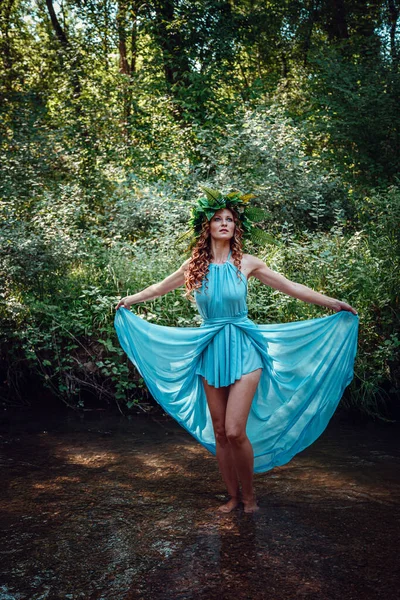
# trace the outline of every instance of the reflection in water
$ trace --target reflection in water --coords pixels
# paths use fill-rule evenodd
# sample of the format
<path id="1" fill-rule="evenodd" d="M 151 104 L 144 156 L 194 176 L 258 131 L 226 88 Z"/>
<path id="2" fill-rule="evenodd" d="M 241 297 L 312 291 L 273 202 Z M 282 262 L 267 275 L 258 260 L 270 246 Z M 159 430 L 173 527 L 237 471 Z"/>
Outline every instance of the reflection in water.
<path id="1" fill-rule="evenodd" d="M 90 423 L 75 421 L 49 423 L 30 425 L 27 434 L 22 427 L 4 427 L 0 442 L 3 471 L 0 495 L 2 542 L 0 549 L 0 600 L 27 600 L 76 598 L 114 600 L 203 600 L 248 599 L 289 600 L 300 597 L 335 600 L 397 598 L 399 583 L 396 553 L 391 550 L 399 541 L 400 456 L 397 441 L 398 427 L 376 425 L 357 427 L 342 422 L 332 423 L 317 443 L 284 466 L 256 477 L 256 489 L 262 510 L 253 515 L 246 515 L 241 508 L 226 516 L 216 512 L 223 489 L 214 458 L 169 420 L 159 424 L 141 418 L 132 423 L 113 420 Z"/>

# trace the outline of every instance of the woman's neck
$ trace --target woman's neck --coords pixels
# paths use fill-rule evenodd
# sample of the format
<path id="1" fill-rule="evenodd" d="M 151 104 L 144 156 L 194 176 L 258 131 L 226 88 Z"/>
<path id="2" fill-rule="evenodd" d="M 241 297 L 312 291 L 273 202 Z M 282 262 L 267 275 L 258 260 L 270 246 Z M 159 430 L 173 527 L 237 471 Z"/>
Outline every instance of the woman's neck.
<path id="1" fill-rule="evenodd" d="M 227 260 L 230 250 L 230 242 L 227 240 L 223 240 L 219 241 L 211 240 L 211 253 L 213 262 L 218 263 L 223 263 Z"/>

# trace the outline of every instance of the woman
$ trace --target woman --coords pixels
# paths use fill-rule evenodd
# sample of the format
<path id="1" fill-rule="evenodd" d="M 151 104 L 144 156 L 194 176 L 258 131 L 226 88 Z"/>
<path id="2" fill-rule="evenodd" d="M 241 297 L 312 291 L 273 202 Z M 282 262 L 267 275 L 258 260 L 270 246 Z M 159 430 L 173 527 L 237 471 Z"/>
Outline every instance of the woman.
<path id="1" fill-rule="evenodd" d="M 159 297 L 185 284 L 188 296 L 192 292 L 204 321 L 200 328 L 171 328 L 148 324 L 125 310 L 116 313 L 116 326 L 121 344 L 144 378 L 151 392 L 161 405 L 209 450 L 216 454 L 220 471 L 230 497 L 228 502 L 218 508 L 223 512 L 230 512 L 243 502 L 245 512 L 255 512 L 258 508 L 253 487 L 253 471 L 265 471 L 285 462 L 316 439 L 326 426 L 341 397 L 344 387 L 351 381 L 357 335 L 357 318 L 346 319 L 346 323 L 330 322 L 331 317 L 274 326 L 256 326 L 247 317 L 246 297 L 248 278 L 255 277 L 265 284 L 300 300 L 324 306 L 337 312 L 344 311 L 357 315 L 356 310 L 345 302 L 331 298 L 290 280 L 270 269 L 258 258 L 242 252 L 243 229 L 251 229 L 246 214 L 246 196 L 231 194 L 227 196 L 206 189 L 207 197 L 196 207 L 192 223 L 197 231 L 197 240 L 190 258 L 172 275 L 136 294 L 121 299 L 115 309 L 128 309 L 134 304 Z M 255 470 L 253 444 L 257 451 L 257 462 Z M 211 416 L 213 434 L 209 433 Z M 204 393 L 209 411 L 205 408 Z"/>

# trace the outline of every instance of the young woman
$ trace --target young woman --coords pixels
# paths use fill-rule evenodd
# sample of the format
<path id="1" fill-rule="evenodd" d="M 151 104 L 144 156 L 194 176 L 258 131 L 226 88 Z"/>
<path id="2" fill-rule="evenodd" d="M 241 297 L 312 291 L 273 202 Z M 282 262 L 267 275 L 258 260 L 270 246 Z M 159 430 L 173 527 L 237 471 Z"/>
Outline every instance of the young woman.
<path id="1" fill-rule="evenodd" d="M 297 453 L 313 442 L 325 428 L 353 374 L 353 365 L 356 349 L 358 320 L 356 310 L 345 302 L 326 296 L 300 284 L 291 281 L 266 266 L 260 259 L 242 252 L 242 242 L 245 211 L 239 197 L 219 195 L 217 204 L 211 200 L 203 211 L 197 206 L 198 236 L 190 258 L 170 276 L 136 294 L 121 299 L 117 305 L 116 326 L 121 344 L 142 375 L 155 399 L 201 443 L 216 456 L 230 499 L 218 509 L 223 512 L 230 512 L 243 502 L 245 512 L 255 512 L 258 508 L 253 487 L 253 471 L 265 471 L 287 462 Z M 347 312 L 347 318 L 338 320 L 337 315 L 288 324 L 256 326 L 247 316 L 247 279 L 255 277 L 267 285 L 300 300 L 324 306 L 337 312 Z M 193 295 L 204 322 L 200 328 L 177 328 L 152 325 L 134 316 L 128 309 L 134 304 L 161 296 L 185 284 L 188 295 Z M 255 466 L 253 446 L 257 452 Z"/>

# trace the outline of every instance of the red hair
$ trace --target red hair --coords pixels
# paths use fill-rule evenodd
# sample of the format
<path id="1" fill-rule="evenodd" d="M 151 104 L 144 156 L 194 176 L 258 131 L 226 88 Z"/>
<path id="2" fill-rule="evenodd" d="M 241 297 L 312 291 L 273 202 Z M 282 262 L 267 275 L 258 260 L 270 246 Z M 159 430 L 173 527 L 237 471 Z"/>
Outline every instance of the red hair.
<path id="1" fill-rule="evenodd" d="M 201 233 L 193 249 L 188 268 L 185 275 L 186 296 L 193 301 L 192 291 L 201 288 L 204 277 L 207 285 L 207 275 L 212 256 L 211 247 L 210 223 L 206 217 L 204 217 Z M 235 210 L 227 207 L 231 212 L 234 218 L 235 226 L 234 234 L 230 241 L 230 246 L 233 262 L 237 269 L 239 278 L 240 278 L 239 272 L 241 268 L 241 262 L 243 255 L 242 241 L 243 231 L 240 220 Z"/>

